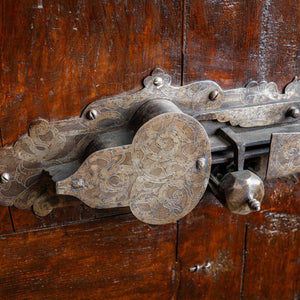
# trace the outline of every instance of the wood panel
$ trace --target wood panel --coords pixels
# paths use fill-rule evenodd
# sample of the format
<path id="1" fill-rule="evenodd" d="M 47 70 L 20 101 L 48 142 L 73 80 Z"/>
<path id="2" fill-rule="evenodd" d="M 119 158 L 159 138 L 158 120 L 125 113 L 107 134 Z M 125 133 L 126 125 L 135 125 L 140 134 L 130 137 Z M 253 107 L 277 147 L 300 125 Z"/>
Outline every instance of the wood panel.
<path id="1" fill-rule="evenodd" d="M 75 225 L 62 226 L 54 229 L 46 229 L 0 236 L 0 254 L 1 258 L 0 279 L 0 298 L 5 299 L 172 299 L 175 283 L 175 259 L 176 225 L 156 226 L 149 226 L 138 221 L 132 216 L 122 216 Z"/>
<path id="2" fill-rule="evenodd" d="M 34 214 L 31 208 L 23 210 L 24 209 L 18 209 L 14 207 L 10 208 L 15 230 L 16 231 L 21 231 L 34 229 L 39 228 L 51 227 L 56 226 L 68 224 L 75 223 L 85 222 L 89 220 L 98 219 L 109 217 L 117 215 L 130 214 L 131 212 L 129 208 L 124 208 L 106 209 L 100 210 L 91 208 L 83 204 L 79 205 L 71 206 L 60 208 L 54 209 L 50 214 L 44 217 L 40 217 Z"/>
<path id="3" fill-rule="evenodd" d="M 0 234 L 13 232 L 13 227 L 11 221 L 9 212 L 9 208 L 7 207 L 0 207 Z"/>
<path id="4" fill-rule="evenodd" d="M 113 95 L 141 87 L 141 81 L 155 67 L 160 66 L 171 74 L 175 84 L 180 82 L 181 67 L 182 11 L 180 1 L 154 1 L 150 0 L 136 1 L 117 1 L 73 0 L 69 1 L 57 0 L 40 0 L 18 1 L 2 0 L 0 6 L 0 47 L 1 59 L 0 82 L 0 124 L 5 145 L 12 143 L 19 135 L 25 133 L 30 121 L 39 117 L 54 120 L 79 115 L 82 109 L 95 98 Z"/>
<path id="5" fill-rule="evenodd" d="M 300 26 L 300 8 L 299 1 L 272 0 L 268 1 L 244 0 L 233 1 L 211 0 L 200 1 L 194 0 L 186 0 L 185 11 L 186 26 L 185 33 L 184 68 L 184 83 L 202 79 L 211 79 L 216 81 L 223 87 L 229 88 L 242 86 L 251 80 L 258 80 L 275 81 L 281 89 L 299 73 L 300 65 L 300 52 L 299 48 L 300 38 L 299 34 Z"/>
<path id="6" fill-rule="evenodd" d="M 13 225 L 11 220 L 9 208 L 7 207 L 0 207 L 0 234 L 6 233 L 9 232 L 13 232 Z M 1 133 L 1 127 L 0 129 L 0 148 L 4 146 L 3 145 Z"/>
<path id="7" fill-rule="evenodd" d="M 250 215 L 247 234 L 247 244 L 245 264 L 244 291 L 243 290 L 244 299 L 298 299 L 300 295 L 300 237 L 299 233 L 300 229 L 300 175 L 286 179 L 278 179 L 270 181 L 266 184 L 266 196 L 262 206 L 262 213 Z"/>
<path id="8" fill-rule="evenodd" d="M 178 260 L 180 264 L 180 284 L 178 292 L 178 299 L 240 299 L 240 292 L 243 267 L 243 255 L 246 217 L 233 215 L 228 211 L 210 194 L 206 194 L 204 200 L 186 217 L 179 221 L 178 250 Z M 191 272 L 190 268 L 196 265 L 204 266 L 208 264 L 211 266 L 197 272 Z"/>

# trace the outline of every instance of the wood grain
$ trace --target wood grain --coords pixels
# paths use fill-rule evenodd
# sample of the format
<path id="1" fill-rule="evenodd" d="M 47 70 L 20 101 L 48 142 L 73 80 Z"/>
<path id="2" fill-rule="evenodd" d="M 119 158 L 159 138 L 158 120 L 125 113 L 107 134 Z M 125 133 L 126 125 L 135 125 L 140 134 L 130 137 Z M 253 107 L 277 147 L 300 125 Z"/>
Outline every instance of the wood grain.
<path id="1" fill-rule="evenodd" d="M 41 0 L 18 1 L 3 0 L 0 6 L 0 45 L 1 59 L 0 82 L 0 96 L 2 100 L 0 106 L 0 125 L 5 145 L 11 144 L 19 136 L 25 132 L 30 122 L 39 117 L 51 120 L 77 116 L 86 105 L 96 99 L 140 88 L 142 79 L 156 66 L 160 66 L 171 74 L 175 83 L 180 83 L 181 62 L 182 9 L 180 1 L 152 1 L 148 0 L 138 1 L 101 1 L 87 0 L 83 1 Z"/>
<path id="2" fill-rule="evenodd" d="M 300 37 L 298 33 L 300 29 L 300 10 L 299 1 L 272 0 L 268 1 L 245 0 L 231 1 L 219 1 L 207 0 L 203 1 L 191 0 L 186 0 L 185 9 L 185 20 L 184 75 L 183 82 L 187 83 L 198 79 L 209 79 L 217 81 L 223 88 L 229 88 L 241 86 L 252 80 L 259 81 L 263 80 L 276 82 L 280 89 L 295 76 L 299 75 L 300 63 L 299 47 Z"/>
<path id="3" fill-rule="evenodd" d="M 192 212 L 186 217 L 179 221 L 178 246 L 178 260 L 180 263 L 180 284 L 178 292 L 178 299 L 240 299 L 240 287 L 243 265 L 243 253 L 246 217 L 233 215 L 228 211 L 210 194 L 206 194 L 204 198 Z M 206 265 L 208 262 L 211 267 L 197 272 L 192 272 L 188 269 L 198 264 L 202 266 Z"/>
<path id="4" fill-rule="evenodd" d="M 114 216 L 119 215 L 130 214 L 130 208 L 102 209 L 104 210 L 97 209 L 93 209 L 83 204 L 80 205 L 70 206 L 67 207 L 54 209 L 50 214 L 44 217 L 40 217 L 33 214 L 32 209 L 21 210 L 14 207 L 10 207 L 15 228 L 16 231 L 24 231 L 34 229 L 58 226 L 75 223 L 79 223 L 86 222 L 89 220 L 100 219 Z"/>
<path id="5" fill-rule="evenodd" d="M 0 234 L 13 232 L 13 228 L 10 217 L 9 212 L 9 208 L 7 207 L 0 207 Z"/>
<path id="6" fill-rule="evenodd" d="M 137 221 L 134 217 L 123 216 L 110 218 L 106 220 L 90 222 L 78 225 L 63 226 L 55 229 L 47 229 L 1 236 L 0 241 L 0 254 L 2 258 L 0 273 L 0 298 L 5 299 L 126 299 L 172 299 L 174 282 L 176 225 L 160 226 L 150 226 Z"/>
<path id="7" fill-rule="evenodd" d="M 262 206 L 262 213 L 249 215 L 249 221 L 247 235 L 247 244 L 245 266 L 244 289 L 243 294 L 245 299 L 297 299 L 300 294 L 300 282 L 299 278 L 300 270 L 300 237 L 299 233 L 300 229 L 300 175 L 286 179 L 280 179 L 270 180 L 266 185 L 266 196 Z"/>

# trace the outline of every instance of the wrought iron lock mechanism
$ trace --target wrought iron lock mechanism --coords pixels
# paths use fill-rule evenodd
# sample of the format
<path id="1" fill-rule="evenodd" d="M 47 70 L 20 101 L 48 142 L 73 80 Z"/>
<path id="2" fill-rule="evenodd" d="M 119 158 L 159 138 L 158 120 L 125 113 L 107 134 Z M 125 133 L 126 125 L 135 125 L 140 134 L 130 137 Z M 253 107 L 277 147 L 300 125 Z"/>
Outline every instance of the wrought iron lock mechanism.
<path id="1" fill-rule="evenodd" d="M 223 91 L 217 83 L 210 81 L 197 82 L 181 87 L 170 86 L 170 77 L 157 68 L 144 81 L 145 88 L 134 94 L 100 100 L 90 104 L 79 118 L 48 123 L 44 120 L 38 120 L 30 126 L 28 134 L 19 139 L 13 147 L 0 149 L 0 170 L 1 174 L 0 205 L 14 205 L 20 208 L 27 208 L 33 205 L 34 211 L 40 215 L 47 215 L 53 207 L 62 206 L 73 201 L 65 195 L 74 196 L 89 206 L 97 208 L 128 206 L 138 219 L 151 224 L 162 224 L 176 221 L 190 212 L 198 203 L 209 185 L 220 201 L 233 213 L 244 214 L 259 210 L 264 195 L 263 180 L 300 172 L 300 83 L 296 79 L 286 87 L 284 94 L 279 94 L 275 83 L 250 83 L 244 88 Z"/>

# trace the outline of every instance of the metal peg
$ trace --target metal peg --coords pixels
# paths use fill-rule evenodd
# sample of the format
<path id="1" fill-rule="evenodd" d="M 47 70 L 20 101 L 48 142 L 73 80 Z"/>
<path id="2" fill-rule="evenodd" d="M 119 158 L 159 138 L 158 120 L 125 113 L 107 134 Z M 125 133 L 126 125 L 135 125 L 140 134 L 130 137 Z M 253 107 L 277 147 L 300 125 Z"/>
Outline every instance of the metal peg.
<path id="1" fill-rule="evenodd" d="M 199 170 L 203 169 L 205 166 L 205 158 L 199 158 L 201 159 L 197 159 L 196 164 L 196 168 Z"/>
<path id="2" fill-rule="evenodd" d="M 213 101 L 217 100 L 217 99 L 219 95 L 219 91 L 217 90 L 213 90 L 211 93 L 210 91 L 209 98 L 212 102 Z"/>
<path id="3" fill-rule="evenodd" d="M 97 116 L 97 111 L 94 109 L 90 110 L 86 113 L 86 118 L 89 120 L 95 120 Z"/>
<path id="4" fill-rule="evenodd" d="M 300 116 L 300 111 L 297 107 L 291 106 L 293 107 L 290 107 L 288 111 L 288 115 L 291 116 L 291 117 L 296 119 L 297 118 Z"/>
<path id="5" fill-rule="evenodd" d="M 153 81 L 154 85 L 159 86 L 161 86 L 163 83 L 163 79 L 160 77 L 155 77 Z"/>
<path id="6" fill-rule="evenodd" d="M 4 183 L 5 183 L 9 182 L 10 178 L 10 177 L 9 173 L 5 172 L 1 174 L 1 182 Z"/>
<path id="7" fill-rule="evenodd" d="M 253 198 L 250 198 L 248 201 L 248 205 L 250 209 L 256 211 L 260 211 L 261 207 L 261 203 L 257 200 Z"/>

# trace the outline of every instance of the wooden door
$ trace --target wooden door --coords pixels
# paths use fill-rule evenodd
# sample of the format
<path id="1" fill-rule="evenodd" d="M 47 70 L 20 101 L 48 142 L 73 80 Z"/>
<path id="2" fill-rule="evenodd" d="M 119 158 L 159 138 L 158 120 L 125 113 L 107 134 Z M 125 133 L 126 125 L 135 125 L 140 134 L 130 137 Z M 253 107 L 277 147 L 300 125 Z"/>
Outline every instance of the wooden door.
<path id="1" fill-rule="evenodd" d="M 0 122 L 1 146 L 8 146 L 24 133 L 31 121 L 37 118 L 56 120 L 77 116 L 88 103 L 107 96 L 136 91 L 142 87 L 142 80 L 155 67 L 160 67 L 172 76 L 172 85 L 182 85 L 195 81 L 208 79 L 216 81 L 225 89 L 242 86 L 251 80 L 276 81 L 280 90 L 300 72 L 300 0 L 267 0 L 263 1 L 247 0 L 180 0 L 134 0 L 130 1 L 108 0 L 0 0 Z M 246 216 L 234 216 L 224 209 L 211 194 L 207 194 L 194 211 L 176 224 L 153 226 L 137 221 L 127 209 L 97 210 L 81 205 L 56 209 L 47 217 L 37 217 L 29 210 L 0 207 L 0 298 L 5 299 L 239 299 L 300 299 L 300 255 L 299 234 L 300 192 L 299 175 L 265 182 L 266 195 L 261 212 Z M 188 270 L 197 263 L 208 267 L 194 274 Z"/>

